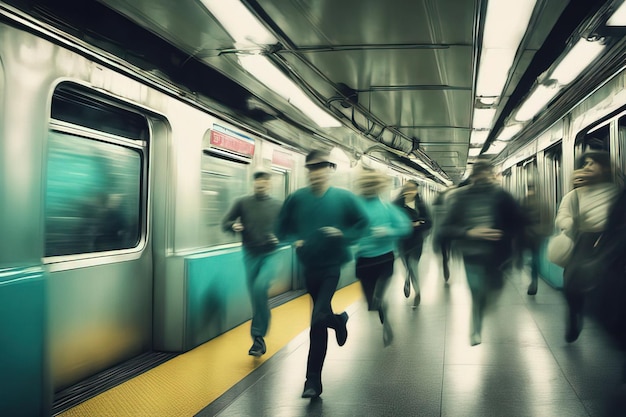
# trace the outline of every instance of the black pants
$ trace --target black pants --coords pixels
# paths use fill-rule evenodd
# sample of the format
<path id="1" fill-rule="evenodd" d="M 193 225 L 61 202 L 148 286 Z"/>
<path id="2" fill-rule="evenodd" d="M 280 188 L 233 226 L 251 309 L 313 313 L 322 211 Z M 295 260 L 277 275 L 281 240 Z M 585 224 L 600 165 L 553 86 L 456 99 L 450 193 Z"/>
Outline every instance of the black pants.
<path id="1" fill-rule="evenodd" d="M 592 253 L 593 246 L 602 233 L 596 232 L 580 233 L 576 243 L 572 255 L 572 259 L 569 264 L 565 267 L 563 274 L 563 293 L 568 305 L 569 313 L 569 319 L 583 314 L 586 295 L 595 288 L 594 283 L 599 283 L 602 277 L 586 276 L 582 276 L 576 273 L 577 264 L 585 261 Z"/>
<path id="2" fill-rule="evenodd" d="M 332 310 L 331 303 L 332 298 L 336 290 L 340 275 L 340 265 L 334 265 L 323 267 L 309 267 L 305 266 L 304 271 L 305 285 L 313 301 L 313 308 L 311 320 L 310 337 L 310 347 L 308 357 L 306 378 L 311 381 L 321 383 L 321 373 L 327 351 L 328 337 L 328 328 L 337 329 L 342 323 L 339 315 L 335 315 Z"/>
<path id="3" fill-rule="evenodd" d="M 356 276 L 360 280 L 367 302 L 369 311 L 380 309 L 380 303 L 393 274 L 394 254 L 390 252 L 379 256 L 370 258 L 362 257 L 358 258 L 356 264 Z"/>

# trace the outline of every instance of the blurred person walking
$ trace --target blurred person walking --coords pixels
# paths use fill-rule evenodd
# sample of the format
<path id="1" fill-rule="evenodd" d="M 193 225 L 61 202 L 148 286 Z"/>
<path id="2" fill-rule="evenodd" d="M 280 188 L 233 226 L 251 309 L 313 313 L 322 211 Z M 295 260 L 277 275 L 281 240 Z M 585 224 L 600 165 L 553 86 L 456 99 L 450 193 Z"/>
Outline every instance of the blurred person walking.
<path id="1" fill-rule="evenodd" d="M 444 218 L 447 208 L 447 200 L 455 187 L 450 187 L 445 190 L 439 192 L 433 203 L 433 230 L 432 237 L 433 249 L 435 253 L 440 253 L 442 258 L 442 268 L 445 281 L 447 282 L 450 276 L 449 263 L 451 247 L 450 246 L 450 241 L 441 237 L 439 230 L 440 225 Z"/>
<path id="2" fill-rule="evenodd" d="M 520 236 L 523 220 L 519 206 L 510 194 L 495 183 L 492 165 L 485 161 L 478 161 L 473 166 L 472 172 L 469 178 L 470 184 L 455 191 L 450 207 L 440 229 L 442 237 L 454 240 L 463 256 L 468 283 L 472 297 L 470 345 L 480 344 L 482 339 L 482 324 L 486 308 L 503 285 L 503 274 L 502 267 L 513 257 L 513 241 Z"/>
<path id="3" fill-rule="evenodd" d="M 288 196 L 280 212 L 277 227 L 277 234 L 280 239 L 294 241 L 298 258 L 303 267 L 306 287 L 313 301 L 313 307 L 310 331 L 310 344 L 303 398 L 315 398 L 320 396 L 322 392 L 321 374 L 327 351 L 328 337 L 328 328 L 334 328 L 338 345 L 343 346 L 347 339 L 347 313 L 336 314 L 332 311 L 331 302 L 339 280 L 341 266 L 352 258 L 347 248 L 367 232 L 369 223 L 368 218 L 356 196 L 347 190 L 330 186 L 330 178 L 336 167 L 330 160 L 330 155 L 324 151 L 312 150 L 305 159 L 305 167 L 308 171 L 309 186 L 298 190 Z"/>
<path id="4" fill-rule="evenodd" d="M 544 242 L 552 233 L 552 224 L 545 219 L 547 211 L 546 205 L 542 201 L 538 193 L 534 184 L 528 184 L 526 194 L 521 206 L 525 220 L 522 247 L 530 252 L 531 281 L 527 290 L 527 295 L 536 295 L 538 287 L 539 267 L 541 252 L 541 248 Z"/>
<path id="5" fill-rule="evenodd" d="M 388 309 L 388 304 L 385 297 L 394 269 L 394 252 L 399 238 L 410 235 L 413 228 L 410 220 L 399 208 L 392 204 L 381 200 L 380 195 L 388 187 L 389 179 L 383 174 L 376 171 L 364 171 L 355 183 L 361 197 L 364 209 L 368 216 L 370 224 L 369 232 L 359 241 L 356 258 L 356 276 L 360 280 L 367 302 L 369 311 L 378 311 L 380 320 L 383 325 L 383 342 L 386 347 L 393 341 L 393 331 L 389 320 Z"/>
<path id="6" fill-rule="evenodd" d="M 582 168 L 576 171 L 574 177 L 574 189 L 564 196 L 560 204 L 555 220 L 556 229 L 565 231 L 569 236 L 574 236 L 574 246 L 570 260 L 564 267 L 563 278 L 563 292 L 568 307 L 565 338 L 568 343 L 576 341 L 582 329 L 583 313 L 586 293 L 596 288 L 600 281 L 600 277 L 593 275 L 582 273 L 583 269 L 577 266 L 588 263 L 596 254 L 596 248 L 606 225 L 609 212 L 619 193 L 619 189 L 611 180 L 611 166 L 609 153 L 602 151 L 589 151 L 581 156 Z"/>
<path id="7" fill-rule="evenodd" d="M 271 185 L 271 173 L 262 171 L 258 171 L 253 174 L 253 194 L 237 199 L 221 222 L 223 230 L 235 233 L 242 233 L 242 241 L 247 282 L 252 308 L 251 335 L 253 343 L 247 354 L 258 357 L 266 353 L 266 344 L 264 338 L 268 331 L 271 315 L 268 303 L 268 293 L 271 281 L 276 272 L 278 259 L 276 248 L 278 244 L 278 240 L 274 234 L 274 230 L 282 202 L 269 196 Z"/>
<path id="8" fill-rule="evenodd" d="M 415 294 L 413 304 L 414 309 L 420 304 L 421 298 L 419 283 L 418 267 L 422 252 L 425 233 L 432 227 L 432 221 L 426 206 L 419 195 L 419 184 L 413 180 L 409 180 L 404 184 L 398 197 L 393 203 L 402 209 L 412 222 L 413 230 L 410 235 L 399 242 L 399 253 L 405 267 L 407 273 L 404 285 L 404 296 L 409 299 L 412 284 Z"/>

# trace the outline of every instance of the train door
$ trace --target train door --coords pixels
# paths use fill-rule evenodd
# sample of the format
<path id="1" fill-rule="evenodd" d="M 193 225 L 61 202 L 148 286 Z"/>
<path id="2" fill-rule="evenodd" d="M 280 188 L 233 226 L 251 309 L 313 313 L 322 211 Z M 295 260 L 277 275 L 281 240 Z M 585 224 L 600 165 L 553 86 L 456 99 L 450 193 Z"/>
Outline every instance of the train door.
<path id="1" fill-rule="evenodd" d="M 547 202 L 550 218 L 554 219 L 555 218 L 558 206 L 563 196 L 562 171 L 562 145 L 560 141 L 559 143 L 549 148 L 544 151 L 544 183 L 542 187 L 539 191 L 541 199 Z"/>
<path id="2" fill-rule="evenodd" d="M 48 296 L 49 345 L 52 383 L 56 392 L 96 373 L 151 349 L 152 335 L 152 257 L 147 230 L 148 218 L 148 169 L 149 123 L 145 116 L 121 103 L 70 83 L 62 83 L 55 89 L 52 100 L 47 145 L 44 206 L 45 242 L 44 264 L 48 274 Z"/>

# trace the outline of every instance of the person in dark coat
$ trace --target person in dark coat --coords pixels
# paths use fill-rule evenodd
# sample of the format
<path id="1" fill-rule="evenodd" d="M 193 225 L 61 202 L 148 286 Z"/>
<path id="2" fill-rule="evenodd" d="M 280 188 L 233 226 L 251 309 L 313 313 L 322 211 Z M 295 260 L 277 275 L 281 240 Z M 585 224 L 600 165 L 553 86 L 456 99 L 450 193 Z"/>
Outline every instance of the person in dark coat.
<path id="1" fill-rule="evenodd" d="M 407 237 L 399 241 L 399 255 L 403 262 L 407 273 L 404 286 L 404 294 L 407 299 L 410 295 L 411 283 L 415 292 L 413 304 L 413 308 L 417 307 L 421 300 L 418 271 L 418 266 L 422 253 L 423 245 L 425 234 L 432 226 L 432 219 L 423 201 L 419 195 L 419 185 L 416 181 L 409 180 L 404 184 L 398 197 L 393 203 L 402 209 L 412 222 L 413 229 L 411 234 Z"/>
<path id="2" fill-rule="evenodd" d="M 522 245 L 530 254 L 531 281 L 527 290 L 527 295 L 534 295 L 537 293 L 539 273 L 540 253 L 541 248 L 544 242 L 552 233 L 552 224 L 546 220 L 545 216 L 548 210 L 538 194 L 534 184 L 528 184 L 526 195 L 522 203 L 522 209 L 525 219 L 525 225 Z"/>
<path id="3" fill-rule="evenodd" d="M 518 239 L 522 231 L 523 219 L 519 206 L 510 194 L 495 183 L 492 165 L 485 161 L 478 161 L 473 166 L 469 185 L 459 189 L 455 193 L 440 229 L 441 237 L 453 240 L 462 254 L 472 299 L 471 329 L 470 340 L 471 345 L 480 344 L 483 318 L 489 300 L 503 287 L 503 265 L 508 264 L 513 255 L 513 241 Z"/>

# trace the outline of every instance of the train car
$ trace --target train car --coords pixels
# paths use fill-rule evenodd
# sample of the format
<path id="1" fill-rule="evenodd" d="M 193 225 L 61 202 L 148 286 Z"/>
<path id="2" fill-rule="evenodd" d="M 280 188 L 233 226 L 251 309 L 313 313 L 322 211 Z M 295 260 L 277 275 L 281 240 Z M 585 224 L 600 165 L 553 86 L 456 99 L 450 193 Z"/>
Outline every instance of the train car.
<path id="1" fill-rule="evenodd" d="M 239 238 L 221 231 L 221 219 L 234 199 L 250 192 L 252 171 L 261 168 L 273 171 L 273 195 L 280 199 L 305 184 L 304 155 L 313 147 L 329 149 L 338 164 L 337 186 L 351 188 L 357 165 L 343 150 L 322 142 L 305 149 L 269 136 L 243 117 L 237 117 L 209 99 L 189 100 L 173 86 L 155 82 L 148 73 L 135 70 L 93 48 L 66 39 L 7 11 L 0 25 L 0 89 L 4 98 L 0 113 L 2 121 L 1 164 L 3 169 L 0 266 L 0 303 L 2 311 L 2 385 L 0 401 L 4 415 L 46 415 L 49 411 L 50 395 L 113 366 L 140 356 L 154 363 L 172 356 L 153 352 L 185 352 L 251 318 L 251 309 L 246 289 Z M 288 299 L 291 294 L 302 294 L 303 288 L 291 246 L 281 247 L 282 262 L 269 293 L 270 297 Z M 413 175 L 386 169 L 397 187 Z M 346 266 L 340 286 L 354 281 L 353 267 Z"/>

